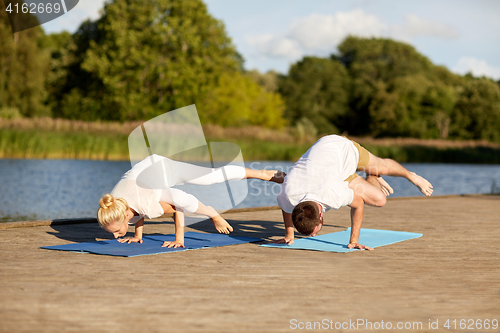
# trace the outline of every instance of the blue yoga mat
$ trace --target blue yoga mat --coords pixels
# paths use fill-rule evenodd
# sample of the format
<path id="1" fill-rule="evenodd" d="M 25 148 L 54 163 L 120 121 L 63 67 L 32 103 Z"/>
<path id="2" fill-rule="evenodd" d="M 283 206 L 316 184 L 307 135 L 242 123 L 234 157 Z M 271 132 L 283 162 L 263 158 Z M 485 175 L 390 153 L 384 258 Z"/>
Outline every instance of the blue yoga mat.
<path id="1" fill-rule="evenodd" d="M 292 245 L 282 244 L 264 244 L 259 246 L 288 249 L 296 249 L 311 250 L 331 252 L 345 252 L 360 251 L 357 249 L 350 249 L 346 246 L 349 243 L 351 230 L 349 228 L 344 231 L 326 234 L 319 236 L 304 238 L 296 240 Z M 423 234 L 417 233 L 371 229 L 361 229 L 359 239 L 360 244 L 374 248 L 399 242 L 415 238 L 419 238 Z"/>
<path id="2" fill-rule="evenodd" d="M 222 234 L 212 234 L 192 232 L 185 232 L 185 248 L 173 248 L 161 247 L 164 241 L 175 241 L 175 234 L 147 236 L 143 237 L 143 243 L 121 243 L 116 240 L 111 240 L 81 243 L 67 244 L 63 245 L 42 247 L 44 249 L 89 253 L 116 256 L 130 257 L 163 253 L 167 253 L 206 248 L 240 244 L 258 241 L 262 239 L 247 237 L 238 237 Z"/>

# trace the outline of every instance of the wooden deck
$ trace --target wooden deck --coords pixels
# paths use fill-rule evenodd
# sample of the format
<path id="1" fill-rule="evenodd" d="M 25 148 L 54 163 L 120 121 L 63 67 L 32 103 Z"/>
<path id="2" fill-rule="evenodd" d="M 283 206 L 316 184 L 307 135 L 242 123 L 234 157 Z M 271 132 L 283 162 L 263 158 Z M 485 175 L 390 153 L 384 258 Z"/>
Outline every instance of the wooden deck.
<path id="1" fill-rule="evenodd" d="M 393 331 L 499 332 L 492 329 L 470 329 L 471 321 L 500 319 L 500 196 L 449 197 L 391 199 L 384 208 L 367 207 L 363 227 L 423 233 L 423 237 L 375 249 L 347 254 L 265 248 L 249 244 L 157 255 L 125 258 L 44 250 L 39 247 L 109 238 L 95 223 L 61 224 L 27 223 L 15 229 L 12 224 L 0 226 L 0 332 L 275 332 L 308 331 L 308 327 L 335 332 L 385 332 L 390 324 Z M 236 228 L 234 234 L 268 239 L 277 238 L 284 233 L 279 209 L 228 213 L 223 216 Z M 320 234 L 343 230 L 349 226 L 349 208 L 325 214 L 325 226 Z M 145 233 L 173 233 L 173 223 L 170 217 L 146 224 Z M 189 226 L 192 231 L 215 232 L 209 221 Z M 467 329 L 460 329 L 461 319 L 467 319 Z M 429 324 L 438 325 L 439 330 L 429 330 Z M 450 329 L 443 327 L 449 318 Z"/>

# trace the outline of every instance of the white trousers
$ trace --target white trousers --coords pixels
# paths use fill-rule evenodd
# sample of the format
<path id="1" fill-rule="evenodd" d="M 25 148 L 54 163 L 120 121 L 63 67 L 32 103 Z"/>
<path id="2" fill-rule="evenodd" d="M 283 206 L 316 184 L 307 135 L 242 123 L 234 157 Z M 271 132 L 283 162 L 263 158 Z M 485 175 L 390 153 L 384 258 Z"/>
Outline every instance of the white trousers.
<path id="1" fill-rule="evenodd" d="M 211 185 L 221 183 L 227 180 L 240 180 L 245 179 L 246 175 L 245 168 L 238 166 L 230 165 L 219 168 L 209 168 L 181 162 L 169 160 L 168 165 L 172 170 L 169 174 L 169 186 L 189 184 L 196 185 Z M 197 211 L 199 203 L 198 199 L 193 195 L 176 188 L 167 188 L 162 190 L 161 194 L 160 201 L 166 202 L 175 206 L 176 208 L 186 212 L 193 213 Z"/>

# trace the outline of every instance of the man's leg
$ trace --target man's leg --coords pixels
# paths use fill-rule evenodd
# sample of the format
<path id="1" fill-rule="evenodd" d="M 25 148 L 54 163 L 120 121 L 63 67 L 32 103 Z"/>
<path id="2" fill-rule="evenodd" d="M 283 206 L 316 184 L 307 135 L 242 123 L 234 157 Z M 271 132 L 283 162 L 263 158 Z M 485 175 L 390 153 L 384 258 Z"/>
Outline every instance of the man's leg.
<path id="1" fill-rule="evenodd" d="M 365 203 L 372 206 L 381 207 L 385 205 L 387 195 L 382 188 L 376 176 L 369 175 L 366 180 L 361 177 L 356 177 L 349 183 L 349 187 L 358 195 L 362 197 Z"/>
<path id="2" fill-rule="evenodd" d="M 369 175 L 373 175 L 379 177 L 385 175 L 397 177 L 403 177 L 407 179 L 419 188 L 422 193 L 427 196 L 431 196 L 433 189 L 432 184 L 422 177 L 413 172 L 409 171 L 400 164 L 392 159 L 384 158 L 380 158 L 376 156 L 369 152 L 369 160 L 367 166 L 362 171 L 366 172 Z M 383 182 L 381 185 L 384 186 Z M 379 178 L 380 183 L 381 178 Z"/>

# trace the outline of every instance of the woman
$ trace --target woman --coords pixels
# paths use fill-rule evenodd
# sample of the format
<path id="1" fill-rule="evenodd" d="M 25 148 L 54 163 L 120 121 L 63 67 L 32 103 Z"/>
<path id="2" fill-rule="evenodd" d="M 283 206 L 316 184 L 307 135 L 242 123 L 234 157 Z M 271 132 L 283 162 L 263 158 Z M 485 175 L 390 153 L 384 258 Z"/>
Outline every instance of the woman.
<path id="1" fill-rule="evenodd" d="M 142 242 L 142 237 L 144 218 L 152 219 L 168 213 L 175 213 L 174 219 L 176 231 L 175 242 L 165 242 L 162 246 L 175 247 L 184 247 L 184 212 L 194 213 L 210 217 L 218 232 L 228 234 L 233 230 L 229 223 L 218 214 L 215 209 L 200 202 L 192 195 L 170 186 L 187 184 L 200 185 L 211 185 L 223 182 L 227 180 L 239 180 L 251 178 L 272 181 L 279 183 L 283 183 L 284 173 L 273 170 L 257 170 L 231 165 L 216 169 L 202 167 L 172 160 L 158 155 L 152 155 L 133 166 L 131 170 L 125 173 L 110 193 L 99 200 L 100 207 L 97 213 L 98 221 L 102 228 L 111 233 L 122 243 Z M 135 233 L 134 237 L 119 238 L 126 235 L 129 224 L 135 224 Z"/>

